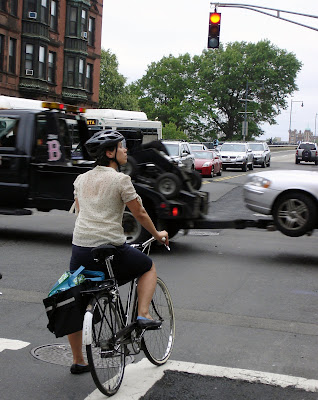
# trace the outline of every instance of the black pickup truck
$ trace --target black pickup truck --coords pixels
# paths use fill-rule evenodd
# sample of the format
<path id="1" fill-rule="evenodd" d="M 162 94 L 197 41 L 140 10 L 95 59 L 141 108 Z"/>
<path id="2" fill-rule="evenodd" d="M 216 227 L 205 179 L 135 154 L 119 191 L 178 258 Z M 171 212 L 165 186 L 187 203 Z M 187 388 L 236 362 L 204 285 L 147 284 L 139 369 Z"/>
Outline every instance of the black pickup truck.
<path id="1" fill-rule="evenodd" d="M 69 210 L 73 202 L 73 182 L 78 175 L 85 172 L 93 166 L 93 162 L 89 157 L 83 145 L 90 135 L 85 119 L 73 109 L 60 111 L 59 106 L 53 105 L 58 109 L 52 110 L 47 102 L 44 109 L 0 109 L 0 214 L 13 215 L 23 215 L 32 214 L 32 208 L 41 211 L 49 211 L 53 209 L 64 210 Z M 167 229 L 171 237 L 175 235 L 179 229 L 187 229 L 193 227 L 196 221 L 202 220 L 207 212 L 208 194 L 202 191 L 181 189 L 176 197 L 169 199 L 146 181 L 138 180 L 133 180 L 137 193 L 141 196 L 144 205 L 159 229 Z M 127 210 L 125 213 L 123 222 L 128 242 L 136 242 L 144 240 L 148 235 Z"/>

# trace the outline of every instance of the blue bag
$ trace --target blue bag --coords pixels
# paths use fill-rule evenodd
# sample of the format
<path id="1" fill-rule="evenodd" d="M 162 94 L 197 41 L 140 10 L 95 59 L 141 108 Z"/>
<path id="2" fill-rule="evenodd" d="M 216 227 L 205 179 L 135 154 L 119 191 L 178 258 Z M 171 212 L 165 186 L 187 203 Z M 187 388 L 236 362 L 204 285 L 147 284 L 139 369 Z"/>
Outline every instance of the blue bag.
<path id="1" fill-rule="evenodd" d="M 50 297 L 55 294 L 69 289 L 80 284 L 87 279 L 94 281 L 100 281 L 105 280 L 105 274 L 101 271 L 95 271 L 85 270 L 85 267 L 81 266 L 77 270 L 72 272 L 68 271 L 64 272 L 62 275 L 54 285 L 48 295 Z"/>

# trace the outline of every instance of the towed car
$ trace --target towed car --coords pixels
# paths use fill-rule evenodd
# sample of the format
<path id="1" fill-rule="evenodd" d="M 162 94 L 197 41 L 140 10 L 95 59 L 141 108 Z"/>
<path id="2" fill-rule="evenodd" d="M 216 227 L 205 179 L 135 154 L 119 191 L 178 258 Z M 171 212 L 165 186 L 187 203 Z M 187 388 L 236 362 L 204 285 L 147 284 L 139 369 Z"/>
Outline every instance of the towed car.
<path id="1" fill-rule="evenodd" d="M 244 186 L 244 198 L 246 206 L 253 211 L 267 215 L 272 215 L 277 229 L 287 236 L 296 237 L 312 232 L 318 225 L 318 172 L 314 171 L 288 170 L 266 171 L 249 175 Z"/>

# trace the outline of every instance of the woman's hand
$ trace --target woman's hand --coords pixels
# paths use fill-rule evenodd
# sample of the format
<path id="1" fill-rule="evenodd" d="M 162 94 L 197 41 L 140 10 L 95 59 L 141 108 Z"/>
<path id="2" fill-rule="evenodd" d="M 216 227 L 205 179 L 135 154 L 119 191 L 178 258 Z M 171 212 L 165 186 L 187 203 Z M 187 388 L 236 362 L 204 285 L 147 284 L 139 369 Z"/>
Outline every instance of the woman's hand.
<path id="1" fill-rule="evenodd" d="M 163 243 L 167 246 L 169 246 L 169 241 L 168 232 L 164 230 L 165 231 L 158 231 L 156 235 L 154 235 L 154 236 L 158 242 Z M 165 238 L 165 240 L 162 239 Z"/>

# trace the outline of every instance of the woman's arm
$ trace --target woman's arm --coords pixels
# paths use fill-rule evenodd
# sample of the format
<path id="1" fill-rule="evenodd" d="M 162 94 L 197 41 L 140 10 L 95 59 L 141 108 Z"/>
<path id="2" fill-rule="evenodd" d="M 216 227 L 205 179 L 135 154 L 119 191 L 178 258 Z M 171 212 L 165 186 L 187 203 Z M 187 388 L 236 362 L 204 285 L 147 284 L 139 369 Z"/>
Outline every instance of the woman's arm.
<path id="1" fill-rule="evenodd" d="M 147 212 L 142 205 L 138 202 L 137 198 L 133 200 L 126 203 L 127 206 L 132 213 L 133 215 L 140 224 L 154 237 L 160 242 L 162 243 L 162 238 L 166 238 L 165 244 L 167 245 L 169 244 L 167 231 L 157 231 L 157 230 Z"/>

